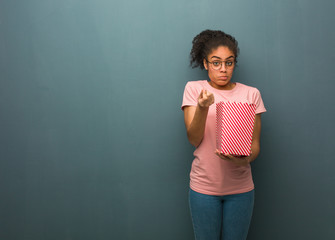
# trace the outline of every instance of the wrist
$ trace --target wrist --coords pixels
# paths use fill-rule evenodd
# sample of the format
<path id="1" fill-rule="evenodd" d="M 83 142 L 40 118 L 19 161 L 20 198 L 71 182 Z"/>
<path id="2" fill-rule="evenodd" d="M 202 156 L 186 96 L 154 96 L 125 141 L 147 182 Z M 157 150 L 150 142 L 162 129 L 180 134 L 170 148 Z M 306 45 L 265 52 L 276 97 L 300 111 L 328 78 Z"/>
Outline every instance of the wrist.
<path id="1" fill-rule="evenodd" d="M 197 106 L 198 108 L 199 109 L 203 111 L 206 110 L 210 109 L 209 108 L 208 106 L 203 106 L 198 102 Z"/>
<path id="2" fill-rule="evenodd" d="M 246 159 L 248 164 L 249 164 L 255 160 L 254 156 L 252 154 L 246 157 Z"/>

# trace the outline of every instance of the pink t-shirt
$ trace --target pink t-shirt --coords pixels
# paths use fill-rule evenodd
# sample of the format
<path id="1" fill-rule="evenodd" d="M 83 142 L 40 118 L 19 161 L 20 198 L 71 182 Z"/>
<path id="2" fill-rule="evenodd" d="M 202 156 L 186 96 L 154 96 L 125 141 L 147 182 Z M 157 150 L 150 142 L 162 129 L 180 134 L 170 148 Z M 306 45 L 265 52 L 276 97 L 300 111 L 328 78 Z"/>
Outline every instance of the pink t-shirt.
<path id="1" fill-rule="evenodd" d="M 253 190 L 254 188 L 250 164 L 246 166 L 238 166 L 233 163 L 223 160 L 215 154 L 216 144 L 216 111 L 215 103 L 222 101 L 239 102 L 252 104 L 256 104 L 256 115 L 266 111 L 259 90 L 255 88 L 237 82 L 235 86 L 232 90 L 220 90 L 212 87 L 207 80 L 202 80 L 198 81 L 191 81 L 186 84 L 183 97 L 182 108 L 186 106 L 197 106 L 198 100 L 197 100 L 202 88 L 214 94 L 215 102 L 209 108 L 205 129 L 204 136 L 199 146 L 195 149 L 190 176 L 190 188 L 197 192 L 210 195 L 225 195 L 243 193 Z"/>

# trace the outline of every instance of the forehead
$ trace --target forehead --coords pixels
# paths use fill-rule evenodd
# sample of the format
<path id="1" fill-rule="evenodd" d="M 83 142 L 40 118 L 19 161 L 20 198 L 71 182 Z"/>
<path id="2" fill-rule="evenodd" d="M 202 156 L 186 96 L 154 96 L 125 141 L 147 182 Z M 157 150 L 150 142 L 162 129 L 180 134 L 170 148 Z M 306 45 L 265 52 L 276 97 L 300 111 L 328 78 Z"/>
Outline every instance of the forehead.
<path id="1" fill-rule="evenodd" d="M 228 47 L 224 46 L 220 46 L 216 48 L 212 50 L 212 51 L 208 56 L 208 58 L 212 58 L 214 56 L 218 57 L 222 59 L 225 59 L 229 57 L 234 56 L 234 54 Z"/>

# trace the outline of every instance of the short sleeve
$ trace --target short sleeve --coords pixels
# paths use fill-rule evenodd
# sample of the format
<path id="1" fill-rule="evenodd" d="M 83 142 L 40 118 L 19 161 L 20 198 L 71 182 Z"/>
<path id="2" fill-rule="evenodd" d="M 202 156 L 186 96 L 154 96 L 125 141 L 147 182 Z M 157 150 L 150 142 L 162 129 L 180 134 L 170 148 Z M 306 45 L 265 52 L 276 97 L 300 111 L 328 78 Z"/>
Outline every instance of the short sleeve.
<path id="1" fill-rule="evenodd" d="M 194 87 L 194 82 L 188 82 L 185 87 L 184 91 L 182 104 L 181 109 L 184 110 L 182 109 L 186 106 L 197 106 L 198 101 L 198 97 L 200 93 L 197 87 L 195 85 Z"/>
<path id="2" fill-rule="evenodd" d="M 256 106 L 256 114 L 260 114 L 261 113 L 266 112 L 266 109 L 263 102 L 260 91 L 257 89 L 256 89 L 254 97 L 254 103 Z"/>

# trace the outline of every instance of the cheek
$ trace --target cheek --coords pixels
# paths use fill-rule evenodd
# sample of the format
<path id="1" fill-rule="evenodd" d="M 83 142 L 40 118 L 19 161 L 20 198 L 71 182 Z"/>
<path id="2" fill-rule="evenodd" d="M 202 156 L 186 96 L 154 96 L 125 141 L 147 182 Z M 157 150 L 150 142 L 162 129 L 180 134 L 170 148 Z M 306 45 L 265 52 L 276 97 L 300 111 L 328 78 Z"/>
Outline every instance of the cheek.
<path id="1" fill-rule="evenodd" d="M 212 76 L 215 76 L 216 72 L 210 68 L 208 70 L 208 74 Z"/>
<path id="2" fill-rule="evenodd" d="M 215 73 L 211 70 L 209 68 L 208 72 L 208 76 L 211 78 L 215 78 Z"/>
<path id="3" fill-rule="evenodd" d="M 229 73 L 230 76 L 232 76 L 234 71 L 234 67 L 233 69 L 230 69 L 228 73 Z"/>

